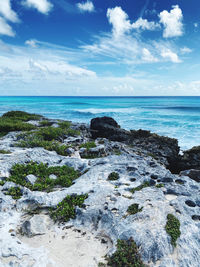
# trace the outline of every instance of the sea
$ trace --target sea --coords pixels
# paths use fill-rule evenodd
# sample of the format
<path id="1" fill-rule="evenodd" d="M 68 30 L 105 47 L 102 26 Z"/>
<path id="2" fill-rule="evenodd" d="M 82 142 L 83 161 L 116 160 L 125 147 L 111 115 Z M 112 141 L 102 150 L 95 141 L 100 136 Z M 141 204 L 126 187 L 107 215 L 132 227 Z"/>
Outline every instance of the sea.
<path id="1" fill-rule="evenodd" d="M 114 118 L 122 128 L 138 130 L 139 129 L 149 130 L 160 135 L 167 136 L 178 139 L 181 150 L 189 149 L 194 146 L 200 145 L 200 97 L 78 97 L 56 96 L 23 96 L 11 97 L 4 96 L 0 98 L 0 115 L 11 110 L 20 110 L 43 115 L 49 118 L 62 119 L 69 120 L 75 122 L 80 122 L 89 123 L 92 118 L 103 116 L 110 116 Z"/>

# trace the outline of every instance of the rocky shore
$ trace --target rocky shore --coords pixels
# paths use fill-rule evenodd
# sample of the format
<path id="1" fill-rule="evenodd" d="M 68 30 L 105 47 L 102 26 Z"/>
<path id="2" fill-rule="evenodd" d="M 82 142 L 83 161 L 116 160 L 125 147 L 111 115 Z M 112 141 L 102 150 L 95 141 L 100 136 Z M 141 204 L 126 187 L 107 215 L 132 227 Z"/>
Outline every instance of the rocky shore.
<path id="1" fill-rule="evenodd" d="M 114 119 L 106 117 L 93 119 L 89 125 L 63 121 L 47 119 L 38 115 L 21 112 L 7 112 L 0 119 L 0 267 L 27 267 L 94 267 L 101 266 L 124 267 L 156 266 L 163 267 L 200 267 L 200 208 L 199 187 L 200 175 L 200 147 L 195 147 L 181 153 L 176 139 L 159 136 L 144 130 L 128 131 L 122 129 Z"/>

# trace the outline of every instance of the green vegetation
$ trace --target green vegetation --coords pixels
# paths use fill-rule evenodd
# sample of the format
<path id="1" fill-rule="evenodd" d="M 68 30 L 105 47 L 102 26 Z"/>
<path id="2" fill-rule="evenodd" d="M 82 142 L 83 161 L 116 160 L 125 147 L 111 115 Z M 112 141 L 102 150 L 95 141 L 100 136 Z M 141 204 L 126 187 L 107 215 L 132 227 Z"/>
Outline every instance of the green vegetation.
<path id="1" fill-rule="evenodd" d="M 180 229 L 180 223 L 178 219 L 173 215 L 172 214 L 168 214 L 167 217 L 167 222 L 165 228 L 166 232 L 170 235 L 171 239 L 171 243 L 175 248 L 176 246 L 176 242 L 178 238 L 179 238 L 181 234 Z"/>
<path id="2" fill-rule="evenodd" d="M 26 122 L 30 120 L 39 120 L 42 116 L 21 111 L 11 111 L 6 113 L 1 117 L 0 118 L 0 137 L 1 137 L 12 131 L 28 131 L 32 130 L 36 128 L 34 125 L 27 123 Z"/>
<path id="3" fill-rule="evenodd" d="M 160 188 L 164 187 L 164 184 L 160 183 L 161 184 L 156 184 L 155 186 L 156 188 Z"/>
<path id="4" fill-rule="evenodd" d="M 131 215 L 133 215 L 137 213 L 142 211 L 143 209 L 143 208 L 142 206 L 139 210 L 139 204 L 135 203 L 131 205 L 130 205 L 127 210 L 127 212 Z"/>
<path id="5" fill-rule="evenodd" d="M 3 186 L 4 185 L 6 181 L 1 180 L 0 182 L 0 186 Z"/>
<path id="6" fill-rule="evenodd" d="M 65 129 L 69 129 L 71 125 L 71 122 L 67 121 L 61 121 L 63 122 L 59 122 L 58 124 L 60 128 Z"/>
<path id="7" fill-rule="evenodd" d="M 23 121 L 25 122 L 31 120 L 38 120 L 42 118 L 42 116 L 41 115 L 33 114 L 28 113 L 23 111 L 12 111 L 8 112 L 4 114 L 3 114 L 2 118 L 5 119 L 10 119 L 19 121 Z"/>
<path id="8" fill-rule="evenodd" d="M 80 145 L 80 148 L 86 148 L 87 150 L 87 151 L 92 148 L 95 148 L 96 146 L 95 142 L 93 141 L 89 142 L 88 142 Z"/>
<path id="9" fill-rule="evenodd" d="M 5 150 L 0 150 L 0 154 L 10 154 L 12 152 Z"/>
<path id="10" fill-rule="evenodd" d="M 13 187 L 9 188 L 8 192 L 5 194 L 8 195 L 12 196 L 12 198 L 16 200 L 21 198 L 22 194 L 22 190 L 18 187 Z"/>
<path id="11" fill-rule="evenodd" d="M 112 181 L 120 179 L 119 178 L 119 174 L 115 172 L 113 172 L 109 174 L 108 179 L 108 180 Z"/>
<path id="12" fill-rule="evenodd" d="M 143 188 L 150 187 L 150 182 L 149 181 L 145 181 L 144 183 L 137 187 L 133 188 L 130 190 L 133 194 L 137 191 L 139 191 L 143 189 Z"/>
<path id="13" fill-rule="evenodd" d="M 108 262 L 107 265 L 113 267 L 145 267 L 145 266 L 142 261 L 136 244 L 132 239 L 128 239 L 130 240 L 118 240 L 117 243 L 117 249 L 115 253 L 111 256 L 106 258 Z"/>
<path id="14" fill-rule="evenodd" d="M 48 120 L 43 120 L 39 122 L 39 125 L 42 127 L 52 126 L 53 122 Z"/>
<path id="15" fill-rule="evenodd" d="M 17 143 L 16 146 L 23 147 L 31 148 L 38 147 L 42 147 L 47 150 L 52 151 L 58 152 L 56 153 L 60 155 L 66 156 L 68 155 L 67 150 L 67 149 L 69 146 L 63 144 L 57 141 L 50 141 L 40 140 L 42 139 L 34 135 L 32 136 L 30 135 L 26 137 L 25 140 L 22 140 Z"/>
<path id="16" fill-rule="evenodd" d="M 113 151 L 115 155 L 119 155 L 118 156 L 122 154 L 120 150 L 118 149 L 114 149 Z"/>
<path id="17" fill-rule="evenodd" d="M 84 200 L 88 197 L 87 193 L 86 195 L 76 195 L 68 196 L 55 207 L 57 208 L 51 208 L 50 211 L 50 215 L 51 217 L 54 221 L 65 222 L 69 221 L 71 218 L 74 219 L 75 219 L 76 215 L 76 206 L 83 208 L 84 206 Z"/>
<path id="18" fill-rule="evenodd" d="M 68 187 L 72 185 L 74 180 L 80 176 L 79 172 L 74 170 L 73 168 L 66 166 L 62 166 L 48 167 L 47 164 L 43 164 L 43 163 L 38 164 L 34 162 L 31 162 L 27 164 L 17 164 L 12 167 L 11 171 L 11 175 L 7 180 L 28 188 L 31 190 L 38 191 L 50 191 L 56 186 Z M 37 179 L 34 185 L 33 185 L 29 182 L 27 182 L 25 177 L 30 174 L 36 175 Z M 52 179 L 48 177 L 52 174 L 57 175 L 57 179 Z"/>
<path id="19" fill-rule="evenodd" d="M 69 122 L 63 122 L 61 126 L 61 127 L 54 128 L 56 127 L 49 127 L 41 128 L 36 131 L 23 134 L 20 134 L 19 137 L 21 140 L 15 146 L 32 148 L 37 147 L 42 147 L 50 151 L 55 151 L 59 154 L 64 156 L 68 155 L 66 150 L 69 146 L 65 145 L 61 143 L 66 136 L 74 136 L 80 134 L 80 132 L 66 127 L 69 126 Z"/>
<path id="20" fill-rule="evenodd" d="M 15 120 L 7 118 L 0 117 L 0 137 L 4 136 L 10 132 L 13 131 L 28 131 L 32 130 L 36 128 L 35 126 L 28 123 L 24 122 L 20 120 Z"/>

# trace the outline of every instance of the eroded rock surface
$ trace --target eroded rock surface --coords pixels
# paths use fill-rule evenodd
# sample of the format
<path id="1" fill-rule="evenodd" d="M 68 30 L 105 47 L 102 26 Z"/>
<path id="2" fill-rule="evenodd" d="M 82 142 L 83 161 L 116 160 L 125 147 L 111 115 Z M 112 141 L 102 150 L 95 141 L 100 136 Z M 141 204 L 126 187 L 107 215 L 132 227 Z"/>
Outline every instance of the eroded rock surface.
<path id="1" fill-rule="evenodd" d="M 17 141 L 17 133 L 10 133 L 0 140 L 0 148 L 11 151 L 11 154 L 0 154 L 0 180 L 5 184 L 0 186 L 0 266 L 28 267 L 64 267 L 68 266 L 81 267 L 97 267 L 100 261 L 104 262 L 103 255 L 113 253 L 118 239 L 128 239 L 132 237 L 138 246 L 143 262 L 151 267 L 157 266 L 162 267 L 200 267 L 200 212 L 199 185 L 198 174 L 196 170 L 184 172 L 179 175 L 172 174 L 157 158 L 162 154 L 164 160 L 169 155 L 177 155 L 177 149 L 176 142 L 170 139 L 160 138 L 147 132 L 130 132 L 122 130 L 123 134 L 127 134 L 135 147 L 125 142 L 112 141 L 101 137 L 95 140 L 96 147 L 89 149 L 92 154 L 98 158 L 88 159 L 81 158 L 81 153 L 87 151 L 79 146 L 90 139 L 90 134 L 87 126 L 81 125 L 75 125 L 75 129 L 83 128 L 83 134 L 79 137 L 66 137 L 64 143 L 73 144 L 74 153 L 68 156 L 62 156 L 52 151 L 48 151 L 42 148 L 20 148 L 14 146 Z M 56 188 L 51 192 L 32 191 L 25 187 L 19 186 L 22 192 L 22 197 L 15 201 L 7 192 L 17 184 L 5 180 L 9 177 L 12 166 L 17 163 L 26 164 L 31 161 L 46 163 L 50 166 L 69 166 L 80 172 L 81 176 L 74 181 L 73 185 L 67 188 Z M 55 223 L 49 216 L 48 208 L 55 208 L 67 195 L 88 194 L 83 208 L 76 207 L 76 218 L 62 224 Z M 181 234 L 177 241 L 177 248 L 172 246 L 170 237 L 165 229 L 168 214 L 173 214 L 180 222 L 180 228 Z M 138 204 L 140 211 L 132 215 L 127 212 L 128 207 L 134 203 Z M 113 121 L 106 120 L 111 130 L 120 129 Z M 111 172 L 119 173 L 119 178 L 115 180 L 107 179 Z M 153 149 L 157 148 L 158 154 L 154 157 L 150 154 L 150 142 L 152 142 Z M 147 185 L 133 193 L 132 189 L 145 184 Z M 166 154 L 161 153 L 166 150 Z"/>

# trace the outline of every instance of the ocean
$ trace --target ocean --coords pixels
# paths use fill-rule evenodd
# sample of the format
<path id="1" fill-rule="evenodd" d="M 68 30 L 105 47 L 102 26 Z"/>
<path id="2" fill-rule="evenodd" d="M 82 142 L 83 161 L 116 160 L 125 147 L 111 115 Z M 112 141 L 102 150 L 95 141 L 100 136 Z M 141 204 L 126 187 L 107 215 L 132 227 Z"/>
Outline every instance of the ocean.
<path id="1" fill-rule="evenodd" d="M 36 96 L 32 97 L 4 97 L 0 97 L 0 115 L 11 110 L 21 110 L 33 113 L 37 113 L 45 116 L 49 118 L 56 118 L 74 121 L 75 122 L 84 122 L 89 123 L 92 118 L 100 116 L 112 116 L 124 129 L 145 129 L 161 135 L 177 138 L 181 149 L 188 149 L 194 146 L 200 145 L 200 97 L 51 97 L 40 97 Z"/>

